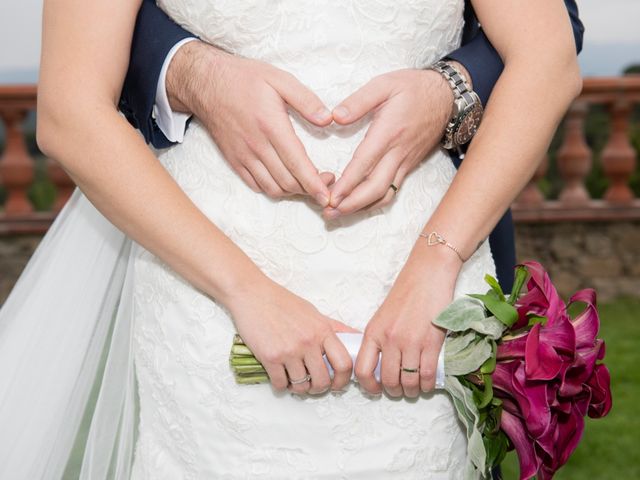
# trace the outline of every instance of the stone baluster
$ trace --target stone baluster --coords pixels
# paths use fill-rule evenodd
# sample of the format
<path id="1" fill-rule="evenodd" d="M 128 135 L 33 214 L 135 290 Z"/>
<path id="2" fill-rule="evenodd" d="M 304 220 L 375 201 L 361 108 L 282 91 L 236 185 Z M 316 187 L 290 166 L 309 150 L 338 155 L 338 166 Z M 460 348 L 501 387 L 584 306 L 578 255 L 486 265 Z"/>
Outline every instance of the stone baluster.
<path id="1" fill-rule="evenodd" d="M 517 198 L 516 203 L 518 207 L 527 208 L 538 208 L 544 203 L 545 197 L 538 187 L 538 183 L 545 175 L 548 169 L 549 159 L 548 155 L 545 155 L 539 166 L 526 186 Z"/>
<path id="2" fill-rule="evenodd" d="M 16 107 L 11 108 L 7 107 L 0 109 L 0 116 L 4 122 L 6 129 L 6 147 L 0 159 L 0 179 L 8 194 L 3 213 L 8 217 L 26 215 L 34 211 L 27 194 L 28 189 L 33 182 L 34 174 L 34 166 L 33 161 L 28 152 L 24 137 L 22 125 L 28 112 L 26 108 Z"/>
<path id="3" fill-rule="evenodd" d="M 624 98 L 620 98 L 608 105 L 611 119 L 611 134 L 602 154 L 602 161 L 604 173 L 611 181 L 610 185 L 604 196 L 605 200 L 615 204 L 623 204 L 634 200 L 634 195 L 629 186 L 629 180 L 635 169 L 635 152 L 629 140 L 629 119 L 631 108 L 630 102 Z"/>
<path id="4" fill-rule="evenodd" d="M 57 161 L 49 158 L 47 161 L 47 170 L 48 176 L 51 181 L 56 187 L 56 198 L 52 209 L 56 212 L 60 211 L 68 200 L 72 193 L 75 186 L 74 183 Z"/>
<path id="5" fill-rule="evenodd" d="M 586 142 L 584 135 L 584 122 L 589 108 L 584 101 L 577 100 L 572 106 L 567 115 L 565 125 L 565 133 L 563 142 L 557 153 L 558 170 L 564 182 L 559 198 L 561 203 L 569 205 L 576 205 L 587 204 L 590 200 L 590 196 L 585 186 L 585 180 L 592 167 L 592 152 Z"/>

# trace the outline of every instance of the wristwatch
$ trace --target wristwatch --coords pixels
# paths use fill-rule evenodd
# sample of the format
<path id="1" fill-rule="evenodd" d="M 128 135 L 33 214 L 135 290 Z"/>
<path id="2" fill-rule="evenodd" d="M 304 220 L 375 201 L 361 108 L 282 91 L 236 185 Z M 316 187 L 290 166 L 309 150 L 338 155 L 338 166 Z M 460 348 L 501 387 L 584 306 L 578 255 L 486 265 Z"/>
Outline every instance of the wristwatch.
<path id="1" fill-rule="evenodd" d="M 436 71 L 441 74 L 447 81 L 451 87 L 454 95 L 454 100 L 451 117 L 446 127 L 445 131 L 441 144 L 446 149 L 456 149 L 460 150 L 460 147 L 470 141 L 478 129 L 483 113 L 483 108 L 479 96 L 470 87 L 465 78 L 451 63 L 441 60 L 426 68 Z"/>

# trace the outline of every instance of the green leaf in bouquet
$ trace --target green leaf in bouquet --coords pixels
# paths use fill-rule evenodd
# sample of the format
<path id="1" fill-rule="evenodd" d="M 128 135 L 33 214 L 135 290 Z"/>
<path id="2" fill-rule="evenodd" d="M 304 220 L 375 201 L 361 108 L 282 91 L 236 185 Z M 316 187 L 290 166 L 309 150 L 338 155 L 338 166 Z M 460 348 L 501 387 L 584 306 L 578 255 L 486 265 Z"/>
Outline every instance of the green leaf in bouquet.
<path id="1" fill-rule="evenodd" d="M 446 307 L 432 322 L 436 325 L 452 332 L 461 332 L 469 329 L 471 324 L 475 322 L 482 322 L 485 318 L 484 307 L 482 303 L 468 297 L 462 297 L 455 300 Z"/>
<path id="2" fill-rule="evenodd" d="M 470 328 L 474 330 L 478 333 L 486 336 L 494 340 L 499 340 L 502 336 L 506 328 L 504 324 L 495 317 L 496 316 L 490 315 L 492 316 L 485 317 L 482 322 L 475 322 L 471 323 Z"/>
<path id="3" fill-rule="evenodd" d="M 478 409 L 481 410 L 488 406 L 492 400 L 493 396 L 492 380 L 490 375 L 483 375 L 483 387 L 481 390 L 478 386 L 474 386 L 474 399 L 476 400 Z"/>
<path id="4" fill-rule="evenodd" d="M 454 353 L 448 351 L 448 347 L 445 344 L 445 370 L 448 375 L 465 375 L 476 371 L 482 366 L 492 353 L 491 339 L 479 336 L 464 348 Z"/>
<path id="5" fill-rule="evenodd" d="M 539 323 L 543 325 L 542 326 L 546 325 L 547 321 L 548 321 L 547 317 L 533 314 L 529 314 L 527 318 L 528 318 L 528 327 L 532 327 Z"/>
<path id="6" fill-rule="evenodd" d="M 497 433 L 500 429 L 500 422 L 502 410 L 502 401 L 498 398 L 494 396 L 491 401 L 489 406 L 486 410 L 488 414 L 484 426 L 484 433 L 488 435 Z"/>
<path id="7" fill-rule="evenodd" d="M 487 456 L 487 465 L 499 465 L 505 458 L 509 445 L 509 441 L 505 434 L 501 431 L 499 431 L 493 435 L 486 435 L 484 438 L 484 445 Z"/>
<path id="8" fill-rule="evenodd" d="M 478 333 L 472 330 L 468 330 L 464 332 L 458 333 L 448 334 L 445 340 L 445 360 L 448 355 L 454 355 L 462 351 L 468 347 L 472 342 L 478 338 Z"/>
<path id="9" fill-rule="evenodd" d="M 491 288 L 496 294 L 501 301 L 506 301 L 506 298 L 501 287 L 496 278 L 488 274 L 487 273 L 484 278 L 485 282 L 488 283 Z"/>
<path id="10" fill-rule="evenodd" d="M 496 367 L 497 357 L 497 345 L 495 341 L 491 342 L 492 349 L 492 353 L 488 359 L 486 360 L 480 368 L 480 372 L 483 374 L 490 374 L 494 372 Z"/>
<path id="11" fill-rule="evenodd" d="M 514 305 L 519 297 L 526 280 L 528 276 L 528 272 L 525 266 L 519 265 L 515 271 L 514 277 L 514 282 L 511 293 L 509 297 L 508 302 L 510 305 Z"/>
<path id="12" fill-rule="evenodd" d="M 471 479 L 480 477 L 486 478 L 487 467 L 486 458 L 487 456 L 480 428 L 480 415 L 473 398 L 472 391 L 464 386 L 456 377 L 447 375 L 445 382 L 445 389 L 451 396 L 459 418 L 466 428 L 467 440 L 467 456 L 473 468 L 467 468 L 465 474 L 465 479 Z"/>
<path id="13" fill-rule="evenodd" d="M 518 313 L 514 306 L 506 302 L 499 299 L 496 293 L 492 289 L 486 294 L 471 294 L 468 296 L 479 300 L 483 303 L 487 310 L 491 312 L 495 317 L 507 327 L 511 327 L 518 319 Z"/>

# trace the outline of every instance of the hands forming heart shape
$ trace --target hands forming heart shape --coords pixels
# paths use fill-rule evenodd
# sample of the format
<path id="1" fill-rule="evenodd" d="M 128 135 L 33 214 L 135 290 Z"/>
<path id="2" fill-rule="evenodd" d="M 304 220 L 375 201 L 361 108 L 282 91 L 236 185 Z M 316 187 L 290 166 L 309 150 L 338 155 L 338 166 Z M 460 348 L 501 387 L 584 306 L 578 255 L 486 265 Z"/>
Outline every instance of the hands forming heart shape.
<path id="1" fill-rule="evenodd" d="M 167 92 L 173 109 L 194 113 L 206 127 L 230 165 L 251 189 L 274 198 L 300 194 L 312 196 L 323 208 L 323 218 L 330 219 L 367 209 L 379 208 L 392 201 L 395 191 L 390 185 L 400 186 L 405 178 L 439 143 L 450 115 L 453 99 L 452 91 L 442 76 L 434 71 L 410 68 L 384 73 L 373 78 L 330 111 L 315 94 L 293 75 L 264 62 L 232 55 L 202 42 L 190 42 L 180 49 L 167 72 Z M 373 111 L 373 120 L 338 181 L 331 172 L 319 172 L 308 156 L 291 123 L 288 113 L 288 106 L 316 126 L 325 127 L 334 122 L 344 126 L 353 123 Z"/>

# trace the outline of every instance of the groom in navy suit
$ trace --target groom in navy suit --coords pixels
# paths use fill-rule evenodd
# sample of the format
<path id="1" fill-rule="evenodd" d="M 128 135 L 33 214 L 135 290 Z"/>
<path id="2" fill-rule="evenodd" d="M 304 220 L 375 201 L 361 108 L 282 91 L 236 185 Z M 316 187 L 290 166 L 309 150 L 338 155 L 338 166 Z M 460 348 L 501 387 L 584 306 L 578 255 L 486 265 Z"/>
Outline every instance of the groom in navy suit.
<path id="1" fill-rule="evenodd" d="M 157 7 L 154 0 L 144 0 L 138 16 L 132 46 L 130 63 L 120 101 L 120 108 L 132 125 L 139 129 L 147 141 L 157 148 L 167 147 L 180 140 L 188 125 L 189 105 L 181 105 L 186 114 L 172 112 L 167 98 L 168 88 L 181 89 L 190 79 L 180 77 L 170 86 L 165 84 L 168 69 L 173 68 L 172 58 L 184 49 L 184 44 L 191 40 L 198 41 L 193 35 L 176 24 L 161 10 Z M 464 14 L 465 22 L 461 47 L 444 57 L 455 62 L 469 78 L 483 105 L 486 103 L 503 67 L 501 59 L 482 30 L 468 0 Z M 496 264 L 498 278 L 505 291 L 510 291 L 513 279 L 513 267 L 515 263 L 515 252 L 513 223 L 511 214 L 508 210 L 490 235 L 490 245 Z M 578 10 L 575 0 L 565 0 L 575 38 L 577 52 L 581 51 L 584 28 L 578 17 Z M 203 105 L 212 105 L 212 99 L 207 97 L 207 90 L 203 90 L 196 101 Z M 460 165 L 461 159 L 452 149 L 451 156 L 456 166 Z M 441 132 L 445 126 L 434 119 L 434 123 Z M 439 139 L 434 137 L 434 148 Z M 193 58 L 194 63 L 200 58 Z"/>

